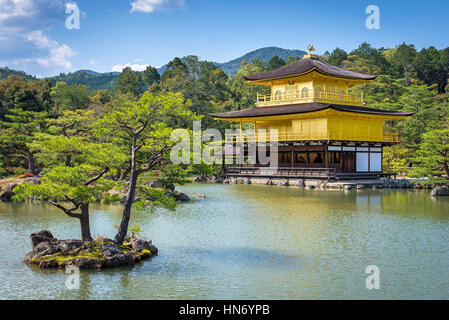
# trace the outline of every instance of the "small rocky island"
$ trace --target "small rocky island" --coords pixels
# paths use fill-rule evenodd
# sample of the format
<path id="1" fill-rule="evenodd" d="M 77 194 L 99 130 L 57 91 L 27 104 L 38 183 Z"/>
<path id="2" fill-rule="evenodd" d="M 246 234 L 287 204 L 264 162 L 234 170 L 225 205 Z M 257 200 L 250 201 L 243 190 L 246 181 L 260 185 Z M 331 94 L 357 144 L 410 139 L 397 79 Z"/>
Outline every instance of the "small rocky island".
<path id="1" fill-rule="evenodd" d="M 38 266 L 40 268 L 65 268 L 71 265 L 76 266 L 82 269 L 96 269 L 132 266 L 141 261 L 149 259 L 155 255 L 157 255 L 158 249 L 153 245 L 151 240 L 127 237 L 123 245 L 118 245 L 108 238 L 100 237 L 91 242 L 86 242 L 79 240 L 58 240 L 48 231 L 41 231 L 30 235 L 33 250 L 26 255 L 24 262 L 30 264 Z"/>

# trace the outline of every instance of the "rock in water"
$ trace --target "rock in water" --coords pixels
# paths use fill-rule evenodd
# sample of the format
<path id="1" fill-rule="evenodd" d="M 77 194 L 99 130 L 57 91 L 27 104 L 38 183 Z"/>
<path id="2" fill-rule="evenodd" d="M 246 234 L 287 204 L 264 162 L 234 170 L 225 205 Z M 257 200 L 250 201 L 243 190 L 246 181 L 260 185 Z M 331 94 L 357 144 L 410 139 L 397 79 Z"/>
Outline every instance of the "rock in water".
<path id="1" fill-rule="evenodd" d="M 175 194 L 175 199 L 182 202 L 188 202 L 192 200 L 185 194 L 186 193 L 179 191 L 177 191 L 173 194 Z"/>
<path id="2" fill-rule="evenodd" d="M 11 201 L 14 194 L 13 190 L 14 188 L 17 184 L 13 183 L 10 183 L 3 192 L 0 192 L 0 200 L 5 202 L 10 201 Z"/>
<path id="3" fill-rule="evenodd" d="M 430 195 L 433 196 L 449 196 L 449 186 L 437 186 L 433 188 Z"/>
<path id="4" fill-rule="evenodd" d="M 159 179 L 160 180 L 155 180 L 151 182 L 147 183 L 147 186 L 151 188 L 164 188 L 164 183 L 163 181 Z"/>
<path id="5" fill-rule="evenodd" d="M 278 186 L 284 187 L 289 185 L 289 183 L 287 179 L 283 179 L 277 183 L 277 187 Z"/>
<path id="6" fill-rule="evenodd" d="M 44 230 L 37 233 L 33 233 L 30 237 L 33 249 L 36 245 L 37 245 L 42 242 L 46 242 L 54 240 L 56 240 L 51 233 L 51 232 Z"/>
<path id="7" fill-rule="evenodd" d="M 206 180 L 208 179 L 204 176 L 195 176 L 192 181 L 195 183 L 200 183 L 208 181 Z"/>
<path id="8" fill-rule="evenodd" d="M 136 263 L 149 258 L 158 253 L 157 247 L 153 246 L 151 240 L 145 239 L 134 239 L 131 244 L 118 245 L 112 242 L 112 240 L 104 237 L 98 238 L 91 242 L 86 242 L 79 240 L 56 240 L 49 231 L 42 231 L 31 235 L 33 250 L 27 254 L 24 260 L 25 262 L 39 266 L 41 268 L 65 268 L 66 266 L 73 265 L 83 269 L 91 269 L 106 268 L 126 266 L 132 266 Z"/>
<path id="9" fill-rule="evenodd" d="M 135 261 L 133 257 L 130 253 L 126 253 L 121 250 L 115 243 L 106 243 L 101 246 L 99 251 L 103 253 L 104 263 L 104 267 L 112 267 L 127 266 L 134 265 Z"/>
<path id="10" fill-rule="evenodd" d="M 133 250 L 138 251 L 136 252 L 141 252 L 144 250 L 148 250 L 154 255 L 158 253 L 158 249 L 153 245 L 151 240 L 145 239 L 136 239 L 131 243 Z"/>

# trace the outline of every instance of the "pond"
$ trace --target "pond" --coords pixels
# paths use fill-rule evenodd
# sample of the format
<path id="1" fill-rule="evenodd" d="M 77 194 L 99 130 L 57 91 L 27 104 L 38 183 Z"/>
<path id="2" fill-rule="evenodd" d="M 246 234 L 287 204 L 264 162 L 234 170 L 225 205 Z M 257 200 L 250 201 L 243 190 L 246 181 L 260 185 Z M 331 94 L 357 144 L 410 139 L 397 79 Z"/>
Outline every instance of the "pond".
<path id="1" fill-rule="evenodd" d="M 46 203 L 0 203 L 0 298 L 5 299 L 344 299 L 449 299 L 449 198 L 433 199 L 426 191 L 400 190 L 321 191 L 290 187 L 239 185 L 192 184 L 179 187 L 192 197 L 200 193 L 206 194 L 208 198 L 181 205 L 173 212 L 161 208 L 153 212 L 133 212 L 131 224 L 139 224 L 144 231 L 142 236 L 152 239 L 161 252 L 155 258 L 137 266 L 118 270 L 81 271 L 80 290 L 68 290 L 65 285 L 68 275 L 61 271 L 48 270 L 40 271 L 23 263 L 24 255 L 31 250 L 29 234 L 44 229 L 50 230 L 57 239 L 80 238 L 79 223 Z M 116 230 L 114 226 L 120 222 L 121 206 L 99 206 L 92 207 L 91 220 L 92 235 L 114 237 Z M 380 268 L 380 290 L 367 290 L 365 283 L 367 276 L 365 270 L 370 264 Z"/>

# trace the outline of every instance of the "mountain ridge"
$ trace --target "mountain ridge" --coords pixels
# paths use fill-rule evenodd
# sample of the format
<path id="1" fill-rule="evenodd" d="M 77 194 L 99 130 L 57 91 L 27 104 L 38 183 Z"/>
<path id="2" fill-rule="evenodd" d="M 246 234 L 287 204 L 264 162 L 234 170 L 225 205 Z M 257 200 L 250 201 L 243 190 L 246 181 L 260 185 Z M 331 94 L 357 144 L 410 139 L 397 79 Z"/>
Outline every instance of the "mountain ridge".
<path id="1" fill-rule="evenodd" d="M 58 81 L 63 81 L 69 84 L 74 84 L 72 83 L 87 85 L 93 90 L 108 89 L 112 90 L 117 82 L 120 72 L 108 72 L 102 73 L 86 69 L 82 69 L 68 73 L 62 73 L 56 76 L 49 77 L 52 81 L 54 83 Z M 304 56 L 307 52 L 300 50 L 285 49 L 278 47 L 272 46 L 270 47 L 265 47 L 254 50 L 227 62 L 222 63 L 214 62 L 216 66 L 222 68 L 223 71 L 229 75 L 235 75 L 240 68 L 242 61 L 250 62 L 256 59 L 260 59 L 265 62 L 267 62 L 276 55 L 286 61 L 290 56 L 295 58 Z M 24 77 L 27 81 L 39 79 L 37 77 L 27 74 L 22 71 L 17 71 L 12 69 L 0 67 L 0 80 L 2 80 L 13 74 Z M 161 74 L 165 71 L 167 65 L 164 65 L 156 70 Z"/>

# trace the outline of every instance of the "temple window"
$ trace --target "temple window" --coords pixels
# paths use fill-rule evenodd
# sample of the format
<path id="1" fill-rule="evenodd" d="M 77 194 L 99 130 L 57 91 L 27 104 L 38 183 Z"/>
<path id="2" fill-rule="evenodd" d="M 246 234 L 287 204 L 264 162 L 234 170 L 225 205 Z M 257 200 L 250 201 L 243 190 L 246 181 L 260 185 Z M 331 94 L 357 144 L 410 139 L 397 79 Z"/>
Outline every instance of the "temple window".
<path id="1" fill-rule="evenodd" d="M 298 163 L 308 163 L 307 154 L 306 152 L 296 152 L 295 155 L 295 162 Z"/>
<path id="2" fill-rule="evenodd" d="M 282 100 L 282 92 L 279 90 L 277 90 L 275 94 L 275 100 Z"/>
<path id="3" fill-rule="evenodd" d="M 301 92 L 301 98 L 308 98 L 309 96 L 309 89 L 307 88 L 303 88 Z"/>
<path id="4" fill-rule="evenodd" d="M 290 163 L 291 161 L 291 152 L 279 152 L 278 155 L 278 162 L 281 163 Z"/>
<path id="5" fill-rule="evenodd" d="M 310 163 L 314 163 L 316 164 L 320 163 L 324 163 L 324 152 L 311 152 L 310 154 L 309 152 Z"/>
<path id="6" fill-rule="evenodd" d="M 341 152 L 329 152 L 328 155 L 329 159 L 329 163 L 334 164 L 340 164 L 341 154 Z"/>

